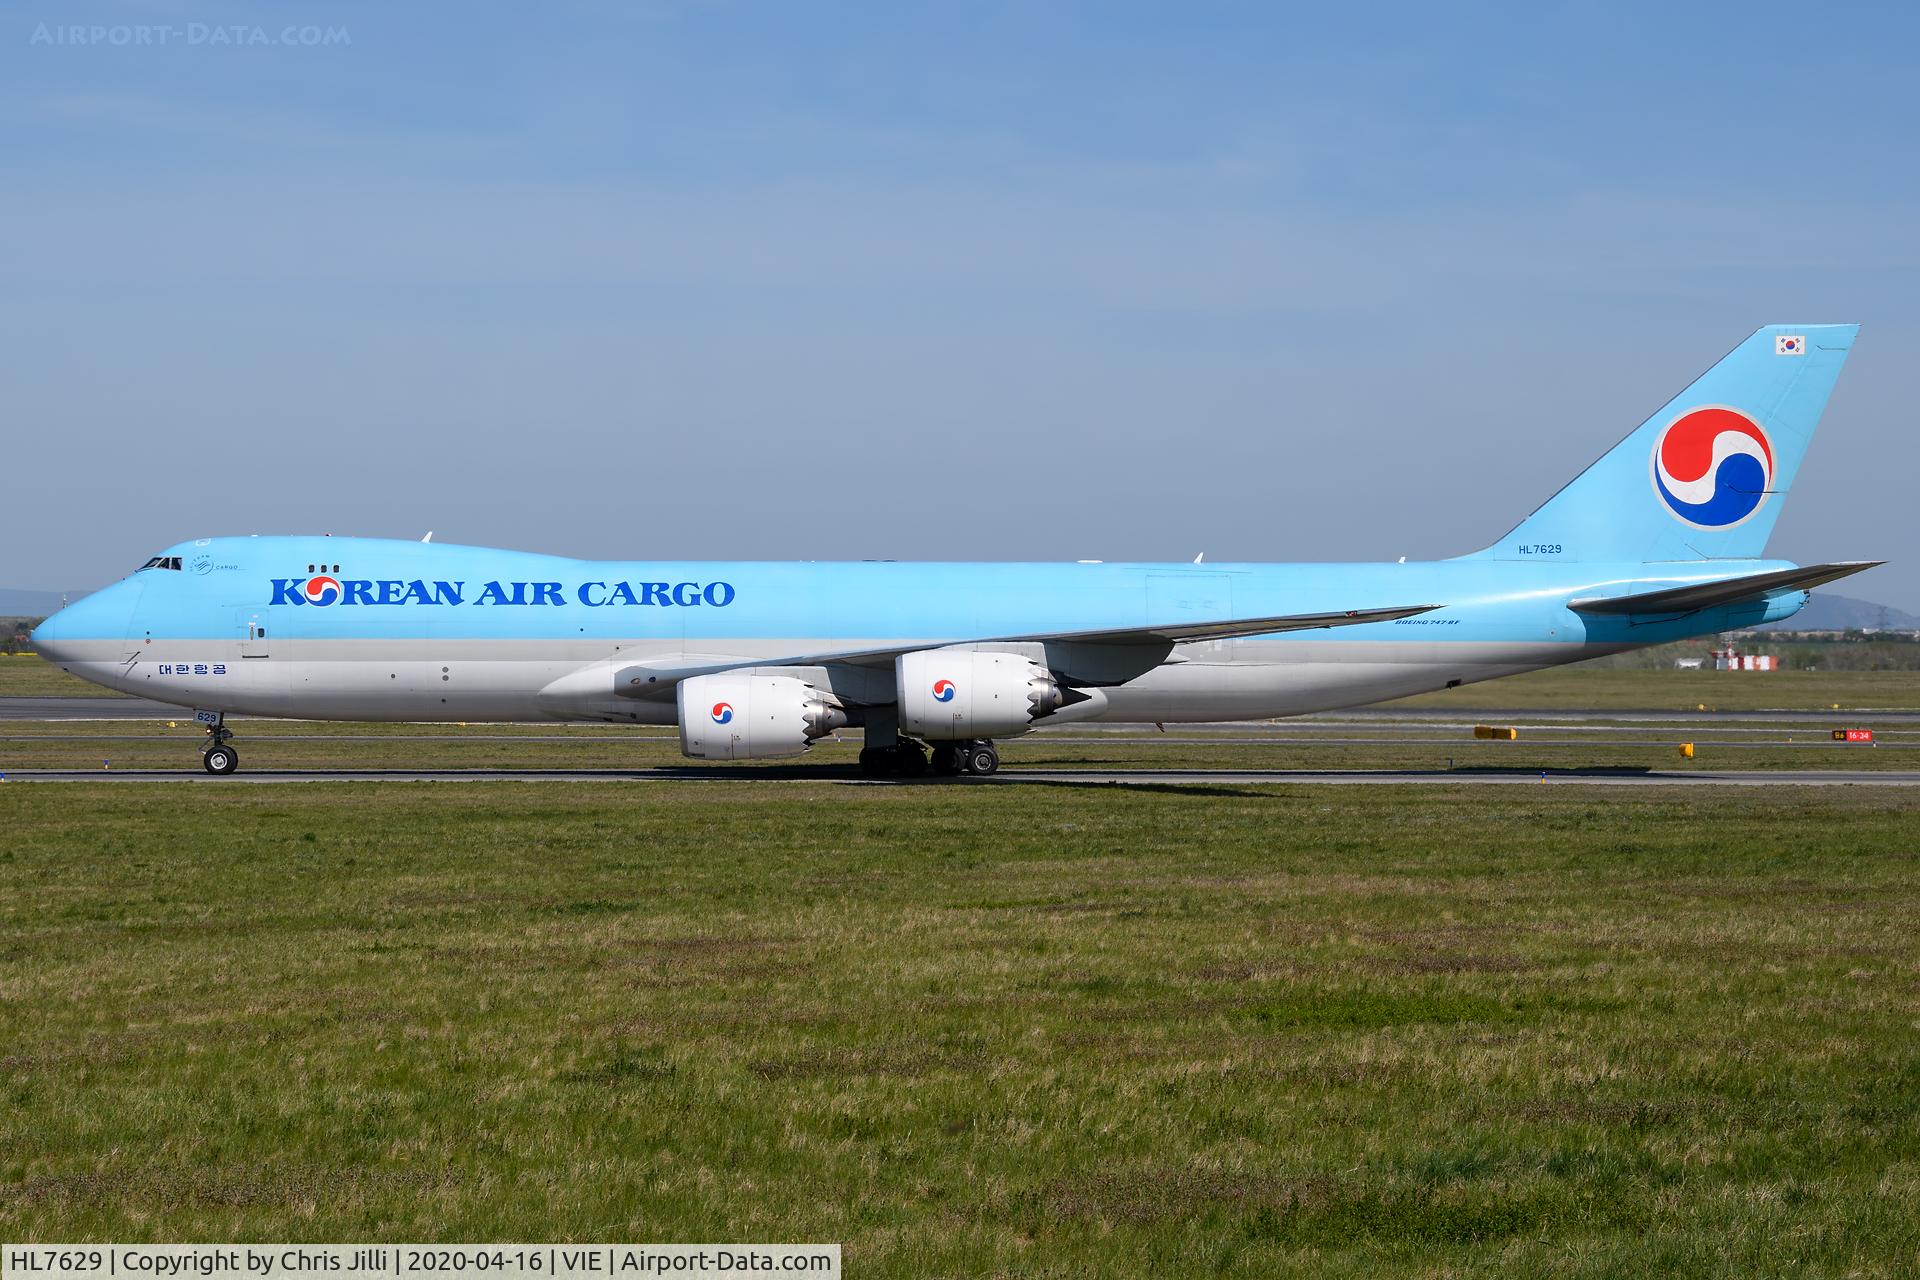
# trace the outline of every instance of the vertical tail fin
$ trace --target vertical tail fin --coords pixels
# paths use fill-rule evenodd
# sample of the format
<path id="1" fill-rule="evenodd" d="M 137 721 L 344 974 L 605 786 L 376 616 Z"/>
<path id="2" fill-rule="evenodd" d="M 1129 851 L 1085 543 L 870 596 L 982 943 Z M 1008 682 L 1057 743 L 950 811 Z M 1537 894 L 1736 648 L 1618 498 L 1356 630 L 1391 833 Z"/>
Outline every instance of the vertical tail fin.
<path id="1" fill-rule="evenodd" d="M 1855 325 L 1774 325 L 1761 328 L 1652 417 L 1552 497 L 1499 542 L 1469 558 L 1657 561 L 1760 557 L 1859 326 Z"/>

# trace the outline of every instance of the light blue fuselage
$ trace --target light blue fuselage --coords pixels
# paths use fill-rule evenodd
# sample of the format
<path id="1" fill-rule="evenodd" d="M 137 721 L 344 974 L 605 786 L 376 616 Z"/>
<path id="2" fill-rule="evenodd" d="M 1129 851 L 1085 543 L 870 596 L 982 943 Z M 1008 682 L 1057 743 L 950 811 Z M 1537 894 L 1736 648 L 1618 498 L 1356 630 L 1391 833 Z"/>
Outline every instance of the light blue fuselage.
<path id="1" fill-rule="evenodd" d="M 666 670 L 746 658 L 774 663 L 801 655 L 961 643 L 1026 652 L 1100 689 L 1074 719 L 1193 721 L 1263 718 L 1367 703 L 1785 617 L 1805 603 L 1802 591 L 1656 621 L 1583 615 L 1566 608 L 1569 599 L 1627 594 L 1792 566 L 1782 561 L 1607 563 L 1481 558 L 1402 564 L 1258 564 L 834 563 L 591 561 L 453 545 L 330 537 L 252 537 L 183 542 L 147 568 L 66 608 L 35 632 L 42 653 L 72 672 L 117 690 L 198 709 L 323 719 L 456 720 L 594 719 L 671 724 L 673 699 L 619 697 L 581 672 L 651 662 Z M 1441 607 L 1394 622 L 1114 651 L 1086 645 L 983 644 L 992 637 L 1106 630 L 1424 604 Z M 888 702 L 881 671 L 829 662 L 801 670 L 857 708 Z"/>

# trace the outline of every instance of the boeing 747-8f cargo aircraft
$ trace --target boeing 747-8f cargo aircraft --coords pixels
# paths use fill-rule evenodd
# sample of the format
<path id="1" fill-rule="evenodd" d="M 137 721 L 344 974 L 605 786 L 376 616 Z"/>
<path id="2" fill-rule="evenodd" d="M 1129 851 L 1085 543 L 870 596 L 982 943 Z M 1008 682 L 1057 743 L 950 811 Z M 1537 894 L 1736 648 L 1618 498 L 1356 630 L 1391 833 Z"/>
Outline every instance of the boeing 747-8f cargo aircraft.
<path id="1" fill-rule="evenodd" d="M 999 762 L 992 741 L 1071 721 L 1214 721 L 1266 718 L 1365 704 L 1786 617 L 1803 606 L 1810 588 L 1871 566 L 1862 562 L 1802 566 L 1759 558 L 1858 328 L 1852 325 L 1763 327 L 1491 547 L 1453 560 L 1380 564 L 690 563 L 579 560 L 462 546 L 321 536 L 215 537 L 180 543 L 46 621 L 33 635 L 40 652 L 65 670 L 115 690 L 192 708 L 209 729 L 203 765 L 216 774 L 238 767 L 225 713 L 335 720 L 448 721 L 584 720 L 678 725 L 684 754 L 707 761 L 792 756 L 845 725 L 864 728 L 863 767 L 876 774 L 911 774 L 934 771 L 991 773 Z"/>

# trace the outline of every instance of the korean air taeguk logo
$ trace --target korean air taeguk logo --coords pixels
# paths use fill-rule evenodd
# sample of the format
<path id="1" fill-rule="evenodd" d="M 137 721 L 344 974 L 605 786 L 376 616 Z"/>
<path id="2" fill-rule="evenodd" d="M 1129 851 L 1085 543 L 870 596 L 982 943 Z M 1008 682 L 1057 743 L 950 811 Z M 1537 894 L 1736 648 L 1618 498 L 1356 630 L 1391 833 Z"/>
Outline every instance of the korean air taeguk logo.
<path id="1" fill-rule="evenodd" d="M 942 703 L 950 702 L 954 698 L 956 689 L 954 683 L 947 679 L 941 679 L 934 682 L 932 689 L 932 695 L 935 700 Z"/>
<path id="2" fill-rule="evenodd" d="M 308 603 L 321 606 L 333 605 L 341 598 L 342 592 L 339 582 L 333 577 L 326 575 L 317 575 L 307 580 L 302 587 L 302 592 Z"/>
<path id="3" fill-rule="evenodd" d="M 1725 529 L 1742 523 L 1762 506 L 1772 485 L 1775 463 L 1769 439 L 1760 426 L 1740 411 L 1724 407 L 1707 407 L 1690 410 L 1669 423 L 1656 442 L 1652 456 L 1653 485 L 1673 515 L 1684 523 L 1703 529 Z"/>
<path id="4" fill-rule="evenodd" d="M 713 722 L 719 725 L 729 724 L 734 715 L 733 709 L 729 703 L 722 701 L 714 704 L 711 709 L 710 715 Z"/>

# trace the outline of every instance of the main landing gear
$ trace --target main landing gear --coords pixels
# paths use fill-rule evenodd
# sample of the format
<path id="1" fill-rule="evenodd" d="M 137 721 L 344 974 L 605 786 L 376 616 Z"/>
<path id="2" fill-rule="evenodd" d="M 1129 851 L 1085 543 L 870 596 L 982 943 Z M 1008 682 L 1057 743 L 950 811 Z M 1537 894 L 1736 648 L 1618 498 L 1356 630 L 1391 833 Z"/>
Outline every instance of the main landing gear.
<path id="1" fill-rule="evenodd" d="M 928 764 L 926 752 L 919 744 L 902 739 L 894 745 L 862 749 L 858 757 L 861 770 L 868 777 L 919 777 L 927 772 Z"/>
<path id="2" fill-rule="evenodd" d="M 236 749 L 229 744 L 234 734 L 224 726 L 224 713 L 218 713 L 216 720 L 208 729 L 209 741 L 203 752 L 203 766 L 210 775 L 228 775 L 236 771 L 239 763 L 239 757 Z"/>
<path id="3" fill-rule="evenodd" d="M 983 776 L 994 774 L 999 766 L 999 756 L 990 739 L 937 744 L 933 749 L 931 761 L 932 772 L 941 776 L 957 776 L 963 774 Z"/>
<path id="4" fill-rule="evenodd" d="M 930 758 L 925 744 L 903 737 L 894 745 L 869 748 L 860 752 L 859 761 L 862 772 L 871 777 L 916 778 L 931 772 L 937 776 L 950 777 L 965 774 L 984 776 L 993 774 L 999 768 L 999 755 L 990 740 L 936 743 L 932 748 Z"/>

